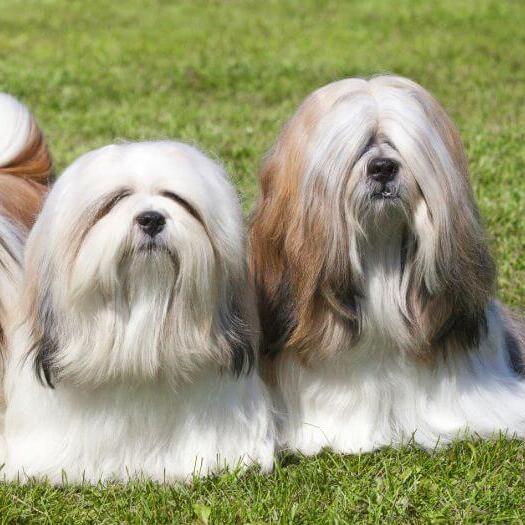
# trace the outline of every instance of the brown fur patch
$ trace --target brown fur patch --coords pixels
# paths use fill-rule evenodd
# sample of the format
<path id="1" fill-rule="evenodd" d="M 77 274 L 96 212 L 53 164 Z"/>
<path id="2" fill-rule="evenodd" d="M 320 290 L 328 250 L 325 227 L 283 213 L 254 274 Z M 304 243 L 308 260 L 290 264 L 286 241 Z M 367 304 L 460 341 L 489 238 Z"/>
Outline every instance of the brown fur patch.
<path id="1" fill-rule="evenodd" d="M 326 321 L 327 315 L 336 317 L 335 323 L 343 322 L 350 330 L 355 330 L 356 314 L 349 276 L 350 270 L 343 260 L 339 262 L 339 272 L 326 272 L 327 256 L 332 238 L 330 226 L 327 222 L 329 199 L 316 199 L 316 206 L 304 211 L 298 194 L 305 167 L 305 150 L 310 137 L 327 106 L 333 103 L 334 97 L 321 97 L 314 93 L 303 104 L 297 113 L 285 127 L 274 149 L 266 160 L 259 175 L 261 187 L 261 197 L 252 216 L 250 236 L 250 267 L 255 279 L 263 336 L 262 349 L 263 355 L 272 356 L 283 350 L 293 350 L 306 363 L 312 353 L 319 355 L 327 346 L 322 344 L 328 328 Z M 325 189 L 319 188 L 320 196 Z"/>
<path id="2" fill-rule="evenodd" d="M 53 166 L 52 159 L 42 133 L 34 120 L 31 125 L 30 136 L 25 148 L 7 165 L 0 167 L 0 173 L 12 175 L 18 177 L 45 185 L 53 174 Z"/>
<path id="3" fill-rule="evenodd" d="M 47 184 L 53 173 L 53 166 L 52 159 L 43 135 L 34 119 L 31 124 L 30 135 L 25 147 L 13 160 L 6 165 L 0 167 L 0 210 L 12 220 L 21 224 L 28 229 L 32 227 L 42 204 L 43 197 L 47 191 Z"/>
<path id="4" fill-rule="evenodd" d="M 43 197 L 47 190 L 46 186 L 32 181 L 7 175 L 0 173 L 0 210 L 9 218 L 15 222 L 20 223 L 28 229 L 32 227 L 39 212 L 42 204 Z"/>

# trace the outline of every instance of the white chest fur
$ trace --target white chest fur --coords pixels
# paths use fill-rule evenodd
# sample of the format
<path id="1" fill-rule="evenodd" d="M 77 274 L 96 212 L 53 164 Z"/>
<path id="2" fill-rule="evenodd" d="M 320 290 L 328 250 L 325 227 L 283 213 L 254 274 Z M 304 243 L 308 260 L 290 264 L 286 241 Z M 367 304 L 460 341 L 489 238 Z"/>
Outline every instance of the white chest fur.
<path id="1" fill-rule="evenodd" d="M 281 447 L 313 455 L 326 446 L 343 453 L 356 453 L 412 441 L 428 449 L 466 435 L 488 437 L 500 432 L 525 436 L 525 384 L 509 366 L 500 307 L 492 302 L 487 309 L 488 331 L 478 348 L 452 355 L 441 355 L 432 363 L 420 362 L 402 351 L 402 342 L 407 330 L 401 314 L 403 306 L 400 254 L 400 239 L 393 236 L 389 242 L 371 243 L 381 247 L 382 253 L 368 253 L 364 269 L 366 286 L 361 305 L 363 320 L 362 332 L 356 345 L 349 343 L 338 348 L 335 356 L 305 367 L 289 354 L 280 356 L 277 367 L 277 387 L 275 392 L 281 414 L 279 425 Z"/>
<path id="2" fill-rule="evenodd" d="M 218 374 L 216 370 L 210 370 L 190 384 L 183 385 L 175 392 L 166 380 L 153 383 L 109 385 L 91 391 L 60 385 L 53 390 L 39 385 L 30 367 L 25 366 L 8 379 L 9 404 L 6 419 L 7 462 L 5 473 L 9 479 L 28 476 L 46 477 L 52 482 L 61 483 L 65 477 L 70 482 L 122 479 L 144 476 L 158 481 L 191 480 L 192 474 L 203 475 L 222 469 L 259 463 L 265 471 L 271 468 L 273 459 L 273 431 L 266 389 L 257 375 L 253 374 L 236 379 L 228 373 Z M 18 386 L 12 389 L 14 380 Z"/>

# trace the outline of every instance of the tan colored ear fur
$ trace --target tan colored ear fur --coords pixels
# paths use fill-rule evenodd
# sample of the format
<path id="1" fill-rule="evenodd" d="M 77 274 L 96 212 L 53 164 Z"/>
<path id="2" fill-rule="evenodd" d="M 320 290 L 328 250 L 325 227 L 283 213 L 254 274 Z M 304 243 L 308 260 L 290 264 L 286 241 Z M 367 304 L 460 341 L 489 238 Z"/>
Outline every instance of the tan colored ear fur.
<path id="1" fill-rule="evenodd" d="M 311 348 L 324 348 L 323 339 L 334 331 L 332 324 L 344 323 L 351 330 L 356 320 L 350 287 L 348 268 L 344 261 L 338 261 L 337 268 L 327 268 L 331 264 L 327 257 L 333 237 L 326 220 L 327 212 L 321 199 L 307 211 L 302 208 L 299 196 L 301 180 L 304 172 L 305 152 L 309 139 L 317 124 L 320 113 L 331 100 L 313 93 L 304 103 L 284 129 L 274 149 L 266 160 L 260 172 L 261 197 L 252 216 L 250 238 L 250 267 L 255 279 L 263 336 L 262 355 L 272 355 L 283 349 L 293 349 L 303 361 L 308 361 Z M 344 294 L 345 300 L 341 301 L 341 286 L 345 287 Z"/>

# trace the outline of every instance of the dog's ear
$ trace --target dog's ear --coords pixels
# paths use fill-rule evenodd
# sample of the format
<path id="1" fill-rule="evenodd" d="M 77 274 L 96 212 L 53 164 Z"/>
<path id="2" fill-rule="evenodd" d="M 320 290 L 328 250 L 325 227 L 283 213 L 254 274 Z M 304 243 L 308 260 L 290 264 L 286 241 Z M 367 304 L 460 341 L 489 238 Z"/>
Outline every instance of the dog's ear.
<path id="1" fill-rule="evenodd" d="M 254 280 L 257 297 L 257 303 L 262 332 L 261 345 L 262 356 L 272 357 L 285 347 L 297 324 L 294 291 L 288 273 L 288 264 L 285 251 L 285 238 L 290 220 L 291 204 L 294 198 L 295 189 L 293 183 L 284 184 L 282 179 L 291 177 L 294 171 L 301 168 L 294 165 L 300 161 L 299 154 L 292 159 L 291 155 L 286 155 L 287 134 L 285 131 L 266 160 L 259 176 L 261 196 L 252 215 L 249 240 L 249 267 Z"/>
<path id="2" fill-rule="evenodd" d="M 358 333 L 358 315 L 344 237 L 341 232 L 344 221 L 339 212 L 333 213 L 334 203 L 330 201 L 328 188 L 324 187 L 315 188 L 307 204 L 301 197 L 300 183 L 304 176 L 306 154 L 304 142 L 308 132 L 307 118 L 300 112 L 285 129 L 264 165 L 260 174 L 261 196 L 251 220 L 250 243 L 250 268 L 254 277 L 263 334 L 262 354 L 273 357 L 283 349 L 294 351 L 304 362 L 308 361 L 311 353 L 329 353 L 334 346 L 334 333 L 344 331 L 346 336 Z"/>
<path id="3" fill-rule="evenodd" d="M 42 312 L 43 317 L 33 324 L 31 331 L 31 338 L 33 342 L 29 352 L 34 361 L 34 367 L 37 377 L 41 383 L 50 387 L 54 388 L 53 380 L 56 370 L 53 362 L 54 356 L 58 350 L 58 343 L 55 334 L 56 327 L 53 318 L 52 312 L 50 310 L 46 312 Z"/>
<path id="4" fill-rule="evenodd" d="M 253 288 L 245 277 L 229 285 L 227 295 L 221 303 L 219 315 L 219 343 L 222 348 L 230 357 L 230 369 L 237 376 L 250 372 L 255 364 L 259 337 L 259 330 Z"/>
<path id="5" fill-rule="evenodd" d="M 46 274 L 32 264 L 31 258 L 27 258 L 25 277 L 25 283 L 23 291 L 22 303 L 25 314 L 25 321 L 28 325 L 30 342 L 26 357 L 33 362 L 35 372 L 39 381 L 44 385 L 54 388 L 53 379 L 58 375 L 54 360 L 59 347 L 57 337 L 58 329 L 56 317 L 54 313 L 51 296 L 48 284 L 50 280 L 46 278 Z"/>
<path id="6" fill-rule="evenodd" d="M 39 381 L 44 385 L 54 388 L 53 379 L 56 374 L 54 363 L 54 357 L 58 350 L 58 343 L 56 335 L 57 328 L 51 305 L 44 297 L 40 298 L 29 320 L 30 326 L 30 337 L 32 342 L 28 352 L 28 357 L 33 360 L 35 372 Z"/>
<path id="7" fill-rule="evenodd" d="M 422 348 L 446 348 L 450 346 L 473 347 L 477 345 L 486 325 L 485 313 L 488 302 L 494 293 L 496 273 L 479 213 L 470 184 L 466 159 L 457 129 L 438 103 L 432 98 L 425 106 L 428 118 L 434 123 L 444 146 L 441 150 L 441 157 L 434 164 L 432 169 L 437 183 L 433 194 L 426 194 L 428 186 L 420 182 L 422 200 L 419 216 L 415 221 L 414 238 L 408 240 L 407 253 L 413 254 L 406 259 L 414 271 L 408 291 L 408 301 L 414 313 L 417 328 L 423 336 Z"/>
<path id="8" fill-rule="evenodd" d="M 276 356 L 286 345 L 297 326 L 296 311 L 294 304 L 294 297 L 287 271 L 278 282 L 277 289 L 273 293 L 262 285 L 260 281 L 257 290 L 257 303 L 261 326 L 262 337 L 261 340 L 261 350 L 263 355 L 271 358 Z"/>
<path id="9" fill-rule="evenodd" d="M 407 302 L 414 345 L 410 350 L 419 357 L 428 358 L 437 350 L 448 350 L 456 348 L 472 348 L 477 346 L 486 328 L 486 308 L 493 291 L 494 270 L 488 253 L 478 252 L 479 266 L 470 264 L 456 254 L 448 258 L 443 258 L 443 254 L 436 254 L 435 269 L 422 271 L 414 261 L 421 260 L 416 248 L 410 248 L 413 252 L 414 260 L 405 264 L 410 273 L 407 291 Z M 414 240 L 414 247 L 419 243 Z M 428 286 L 430 280 L 433 286 Z"/>
<path id="10" fill-rule="evenodd" d="M 494 292 L 495 274 L 495 267 L 484 238 L 479 230 L 479 225 L 469 227 L 461 223 L 462 217 L 456 217 L 454 226 L 440 234 L 448 239 L 437 239 L 435 270 L 436 288 L 430 291 L 424 282 L 420 294 L 420 302 L 428 341 L 434 346 L 453 341 L 463 347 L 473 347 L 478 345 L 480 337 L 486 329 L 486 318 L 485 313 L 488 302 Z"/>

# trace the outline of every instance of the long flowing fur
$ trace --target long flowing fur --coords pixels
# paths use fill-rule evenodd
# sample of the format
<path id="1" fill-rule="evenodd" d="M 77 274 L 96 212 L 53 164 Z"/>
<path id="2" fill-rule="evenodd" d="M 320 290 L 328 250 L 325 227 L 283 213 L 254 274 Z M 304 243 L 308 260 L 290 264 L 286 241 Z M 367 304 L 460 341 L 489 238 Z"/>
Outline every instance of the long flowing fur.
<path id="1" fill-rule="evenodd" d="M 28 231 L 31 227 L 41 206 L 42 200 L 47 188 L 47 181 L 52 173 L 52 161 L 41 130 L 27 107 L 8 94 L 0 93 L 0 436 L 3 429 L 4 402 L 3 375 L 6 342 L 14 316 L 14 308 L 20 292 L 20 267 L 23 255 L 23 245 Z M 2 463 L 2 454 L 0 450 L 0 466 Z"/>
<path id="2" fill-rule="evenodd" d="M 45 477 L 60 484 L 63 474 L 73 482 L 146 477 L 161 481 L 186 480 L 194 473 L 204 475 L 224 468 L 260 463 L 265 470 L 272 466 L 273 431 L 269 396 L 255 369 L 258 329 L 254 292 L 247 275 L 242 217 L 237 197 L 222 168 L 191 146 L 170 142 L 152 142 L 109 146 L 82 156 L 56 182 L 27 243 L 22 304 L 23 321 L 14 338 L 7 374 L 8 411 L 6 416 L 7 478 Z M 161 213 L 166 223 L 160 234 L 150 238 L 139 226 L 138 218 L 145 212 Z"/>
<path id="3" fill-rule="evenodd" d="M 489 436 L 500 430 L 525 435 L 525 385 L 522 380 L 523 321 L 512 317 L 493 299 L 495 271 L 469 181 L 467 163 L 457 129 L 438 102 L 418 84 L 400 77 L 382 76 L 369 79 L 347 79 L 328 85 L 310 95 L 287 124 L 265 162 L 260 175 L 261 197 L 253 216 L 250 240 L 250 263 L 256 281 L 264 341 L 265 367 L 282 409 L 281 446 L 313 454 L 326 445 L 346 453 L 367 450 L 412 439 L 429 448 L 467 433 Z M 390 158 L 400 168 L 386 198 L 378 198 L 382 187 L 368 175 L 373 159 Z"/>

